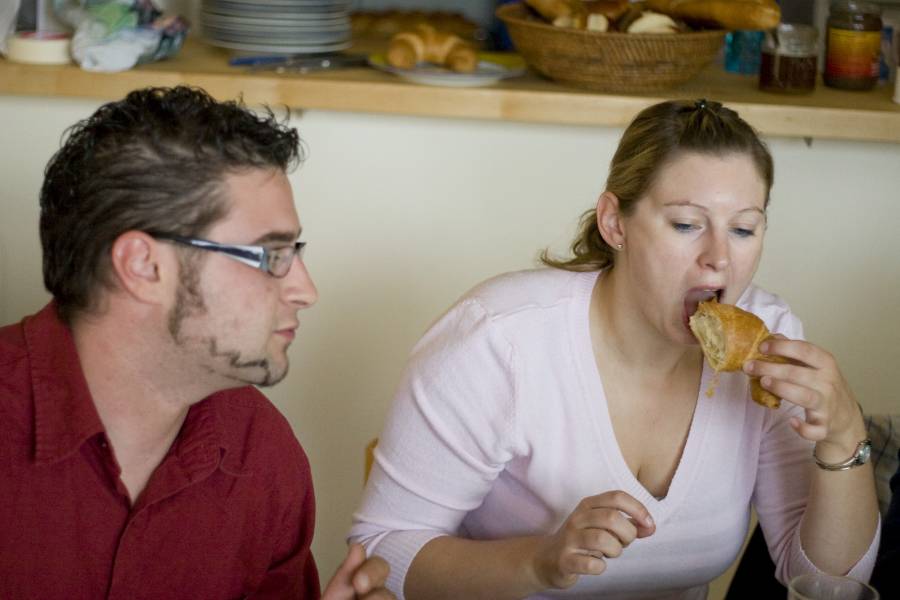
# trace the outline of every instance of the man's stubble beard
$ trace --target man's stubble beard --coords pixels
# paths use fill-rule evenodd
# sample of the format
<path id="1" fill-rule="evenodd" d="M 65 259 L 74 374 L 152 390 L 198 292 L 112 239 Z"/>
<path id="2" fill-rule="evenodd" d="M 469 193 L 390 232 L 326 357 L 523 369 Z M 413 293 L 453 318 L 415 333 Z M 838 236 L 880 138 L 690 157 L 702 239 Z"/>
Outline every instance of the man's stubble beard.
<path id="1" fill-rule="evenodd" d="M 189 317 L 198 317 L 207 313 L 207 307 L 202 294 L 199 289 L 200 271 L 198 262 L 187 258 L 181 260 L 180 279 L 176 295 L 175 304 L 168 317 L 168 329 L 173 341 L 179 348 L 186 349 L 192 339 L 205 347 L 213 365 L 217 365 L 224 359 L 231 368 L 223 372 L 209 365 L 202 365 L 209 372 L 245 384 L 251 384 L 265 387 L 274 385 L 282 380 L 287 374 L 287 364 L 281 372 L 274 372 L 268 358 L 261 358 L 253 360 L 243 360 L 240 351 L 220 349 L 217 337 L 211 333 L 207 336 L 193 337 L 183 334 L 183 322 Z M 245 375 L 244 370 L 262 370 L 261 376 L 252 377 Z"/>

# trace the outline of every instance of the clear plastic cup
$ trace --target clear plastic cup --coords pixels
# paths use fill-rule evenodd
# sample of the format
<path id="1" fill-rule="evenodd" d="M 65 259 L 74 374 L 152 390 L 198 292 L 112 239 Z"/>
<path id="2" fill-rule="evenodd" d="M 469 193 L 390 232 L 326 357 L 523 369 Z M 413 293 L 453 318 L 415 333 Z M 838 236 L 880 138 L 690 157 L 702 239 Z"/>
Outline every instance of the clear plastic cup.
<path id="1" fill-rule="evenodd" d="M 880 596 L 874 588 L 862 582 L 849 577 L 828 575 L 819 573 L 800 575 L 791 580 L 789 584 L 788 600 L 879 600 Z"/>

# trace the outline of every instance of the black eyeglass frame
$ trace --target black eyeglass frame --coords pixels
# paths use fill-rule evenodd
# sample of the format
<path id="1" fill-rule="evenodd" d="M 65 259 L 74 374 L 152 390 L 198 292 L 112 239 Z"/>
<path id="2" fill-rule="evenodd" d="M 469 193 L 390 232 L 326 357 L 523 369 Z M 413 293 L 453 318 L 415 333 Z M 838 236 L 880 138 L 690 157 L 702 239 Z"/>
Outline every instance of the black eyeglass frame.
<path id="1" fill-rule="evenodd" d="M 248 245 L 233 245 L 223 244 L 207 240 L 162 233 L 148 232 L 146 233 L 156 239 L 164 240 L 208 251 L 221 253 L 244 264 L 263 271 L 276 278 L 283 278 L 290 272 L 294 256 L 302 260 L 307 241 L 297 241 L 290 245 L 273 249 L 264 246 Z M 290 249 L 290 260 L 285 260 L 286 256 L 283 251 Z M 287 266 L 282 270 L 278 265 L 282 264 Z"/>

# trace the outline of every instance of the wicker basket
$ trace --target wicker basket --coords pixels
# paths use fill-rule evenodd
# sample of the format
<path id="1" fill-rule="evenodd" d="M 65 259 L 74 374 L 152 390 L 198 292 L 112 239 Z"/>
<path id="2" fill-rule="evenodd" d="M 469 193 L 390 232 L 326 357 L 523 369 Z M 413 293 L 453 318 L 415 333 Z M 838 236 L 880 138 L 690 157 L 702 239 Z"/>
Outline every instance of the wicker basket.
<path id="1" fill-rule="evenodd" d="M 692 78 L 715 58 L 723 44 L 726 30 L 711 30 L 672 34 L 633 34 L 618 32 L 597 32 L 555 27 L 543 21 L 521 3 L 503 4 L 495 13 L 506 25 L 516 49 L 533 68 L 551 79 L 578 87 L 609 92 L 652 92 L 674 87 Z"/>

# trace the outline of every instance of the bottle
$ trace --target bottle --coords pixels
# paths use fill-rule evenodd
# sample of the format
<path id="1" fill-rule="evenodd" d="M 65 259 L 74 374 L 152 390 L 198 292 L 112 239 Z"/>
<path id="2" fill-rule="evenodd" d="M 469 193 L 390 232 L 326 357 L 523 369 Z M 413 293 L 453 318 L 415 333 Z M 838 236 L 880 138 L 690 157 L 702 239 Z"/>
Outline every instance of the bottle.
<path id="1" fill-rule="evenodd" d="M 765 91 L 789 93 L 807 93 L 814 90 L 817 76 L 817 32 L 814 26 L 799 24 L 783 24 L 767 32 L 762 47 L 762 57 L 760 71 L 759 88 Z"/>
<path id="2" fill-rule="evenodd" d="M 725 70 L 729 72 L 754 75 L 758 73 L 760 68 L 761 46 L 764 35 L 764 31 L 753 31 L 737 30 L 726 33 L 725 50 Z"/>
<path id="3" fill-rule="evenodd" d="M 831 6 L 827 22 L 825 71 L 823 77 L 826 85 L 837 88 L 851 90 L 867 90 L 873 88 L 878 79 L 882 31 L 881 8 L 876 4 L 854 0 L 836 0 Z"/>

